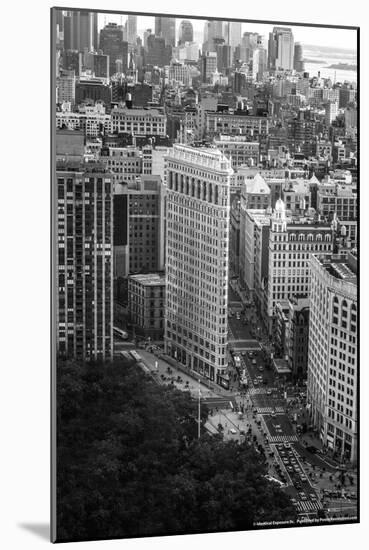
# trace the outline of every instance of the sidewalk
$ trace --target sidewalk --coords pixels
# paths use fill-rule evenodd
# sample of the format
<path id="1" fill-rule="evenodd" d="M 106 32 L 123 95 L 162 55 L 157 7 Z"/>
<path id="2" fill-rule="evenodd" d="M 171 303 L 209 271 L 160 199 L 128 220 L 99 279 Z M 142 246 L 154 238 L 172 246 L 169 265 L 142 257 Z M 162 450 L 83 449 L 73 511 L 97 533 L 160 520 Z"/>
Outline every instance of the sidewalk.
<path id="1" fill-rule="evenodd" d="M 167 363 L 193 379 L 197 381 L 200 380 L 202 384 L 206 386 L 214 392 L 215 396 L 220 396 L 229 398 L 233 396 L 234 392 L 225 389 L 218 385 L 199 373 L 189 369 L 171 357 L 165 354 L 161 354 L 161 359 Z"/>
<path id="2" fill-rule="evenodd" d="M 172 385 L 183 391 L 189 391 L 194 397 L 198 397 L 199 386 L 198 382 L 200 378 L 200 389 L 202 397 L 219 397 L 219 395 L 210 388 L 208 384 L 204 382 L 204 377 L 197 376 L 193 376 L 191 372 L 186 370 L 185 368 L 181 369 L 176 364 L 174 365 L 166 360 L 167 355 L 159 357 L 145 350 L 140 349 L 139 354 L 143 359 L 146 366 L 150 368 L 151 372 L 156 373 L 158 382 Z M 178 372 L 172 372 L 171 375 L 168 371 L 169 366 L 171 368 L 181 372 L 181 382 L 177 381 Z"/>

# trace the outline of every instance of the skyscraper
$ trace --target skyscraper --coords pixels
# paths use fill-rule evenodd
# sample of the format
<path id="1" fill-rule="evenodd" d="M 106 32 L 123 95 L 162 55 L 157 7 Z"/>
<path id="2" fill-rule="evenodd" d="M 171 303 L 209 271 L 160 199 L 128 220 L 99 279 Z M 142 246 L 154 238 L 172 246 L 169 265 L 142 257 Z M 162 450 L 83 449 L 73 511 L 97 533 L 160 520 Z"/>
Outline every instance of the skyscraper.
<path id="1" fill-rule="evenodd" d="M 282 27 L 274 27 L 273 32 L 269 34 L 268 52 L 269 60 L 269 68 L 277 70 L 293 70 L 294 50 L 294 40 L 292 31 L 290 28 Z"/>
<path id="2" fill-rule="evenodd" d="M 301 43 L 295 43 L 294 50 L 294 67 L 295 71 L 299 72 L 303 72 L 304 70 L 303 51 Z"/>
<path id="3" fill-rule="evenodd" d="M 72 50 L 83 51 L 87 48 L 88 51 L 98 50 L 98 14 L 95 12 L 90 12 L 85 10 L 81 11 L 73 10 L 73 11 L 65 13 L 64 20 L 64 50 Z"/>
<path id="4" fill-rule="evenodd" d="M 224 22 L 217 20 L 210 20 L 205 23 L 203 53 L 215 51 L 216 41 L 224 39 Z"/>
<path id="5" fill-rule="evenodd" d="M 224 23 L 224 37 L 227 45 L 229 45 L 232 49 L 232 51 L 241 44 L 241 22 L 232 22 L 228 21 Z"/>
<path id="6" fill-rule="evenodd" d="M 58 259 L 57 263 L 58 275 L 58 292 L 56 312 L 57 318 L 57 348 L 59 356 L 87 360 L 108 360 L 113 358 L 113 275 L 111 258 L 113 237 L 113 183 L 112 175 L 106 172 L 103 166 L 91 165 L 67 162 L 58 164 L 56 174 L 58 209 Z"/>
<path id="7" fill-rule="evenodd" d="M 135 15 L 128 15 L 126 25 L 127 36 L 127 40 L 130 45 L 134 45 L 136 43 L 137 33 L 137 16 Z"/>
<path id="8" fill-rule="evenodd" d="M 341 457 L 352 461 L 356 459 L 357 449 L 357 324 L 357 259 L 355 251 L 344 255 L 315 255 L 311 260 L 311 288 L 309 334 L 307 400 L 312 423 L 319 432 L 320 439 L 326 447 L 338 453 Z"/>
<path id="9" fill-rule="evenodd" d="M 175 35 L 176 37 L 175 18 L 165 17 L 155 17 L 155 34 L 156 36 L 164 38 L 165 42 L 165 45 L 173 47 L 175 46 Z"/>
<path id="10" fill-rule="evenodd" d="M 182 20 L 180 24 L 179 29 L 178 44 L 183 44 L 186 42 L 193 42 L 193 26 L 191 22 L 191 21 L 186 20 Z"/>
<path id="11" fill-rule="evenodd" d="M 202 82 L 206 83 L 211 80 L 211 75 L 216 72 L 217 68 L 217 52 L 206 52 L 201 58 L 200 63 L 200 67 Z"/>
<path id="12" fill-rule="evenodd" d="M 105 55 L 109 55 L 109 73 L 112 75 L 118 72 L 118 63 L 121 62 L 122 72 L 126 71 L 128 64 L 128 43 L 123 40 L 123 27 L 119 26 L 115 23 L 110 23 L 100 30 L 100 48 Z"/>
<path id="13" fill-rule="evenodd" d="M 167 156 L 167 217 L 166 240 L 166 269 L 167 291 L 165 323 L 165 347 L 168 354 L 184 365 L 221 384 L 227 365 L 227 303 L 230 194 L 230 179 L 233 172 L 230 161 L 217 149 L 196 148 L 182 145 L 174 145 L 172 152 Z"/>

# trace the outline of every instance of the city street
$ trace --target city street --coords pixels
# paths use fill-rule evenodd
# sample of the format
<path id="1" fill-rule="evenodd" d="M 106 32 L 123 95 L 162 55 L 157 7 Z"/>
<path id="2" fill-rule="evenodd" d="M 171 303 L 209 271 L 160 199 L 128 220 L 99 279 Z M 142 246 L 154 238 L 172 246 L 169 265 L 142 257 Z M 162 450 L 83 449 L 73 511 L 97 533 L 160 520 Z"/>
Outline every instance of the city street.
<path id="1" fill-rule="evenodd" d="M 256 452 L 262 452 L 266 460 L 269 475 L 285 484 L 285 490 L 301 515 L 316 515 L 323 507 L 323 503 L 331 509 L 351 510 L 354 506 L 351 501 L 356 493 L 356 475 L 346 479 L 347 497 L 339 499 L 341 492 L 335 493 L 340 481 L 335 466 L 329 465 L 322 455 L 309 452 L 296 432 L 296 422 L 291 421 L 296 417 L 301 424 L 305 419 L 303 389 L 287 388 L 276 376 L 260 347 L 260 343 L 254 336 L 261 324 L 252 310 L 244 309 L 236 293 L 230 289 L 231 306 L 228 320 L 230 349 L 241 358 L 241 369 L 246 375 L 248 382 L 247 388 L 241 388 L 238 381 L 240 375 L 234 367 L 230 370 L 230 392 L 221 391 L 202 379 L 200 385 L 194 376 L 186 373 L 182 369 L 144 349 L 137 350 L 157 383 L 171 385 L 183 391 L 189 391 L 194 398 L 198 398 L 200 388 L 201 402 L 209 407 L 209 416 L 205 426 L 211 434 L 222 433 L 224 440 L 247 441 L 255 446 Z M 118 349 L 132 349 L 133 343 L 121 342 Z"/>

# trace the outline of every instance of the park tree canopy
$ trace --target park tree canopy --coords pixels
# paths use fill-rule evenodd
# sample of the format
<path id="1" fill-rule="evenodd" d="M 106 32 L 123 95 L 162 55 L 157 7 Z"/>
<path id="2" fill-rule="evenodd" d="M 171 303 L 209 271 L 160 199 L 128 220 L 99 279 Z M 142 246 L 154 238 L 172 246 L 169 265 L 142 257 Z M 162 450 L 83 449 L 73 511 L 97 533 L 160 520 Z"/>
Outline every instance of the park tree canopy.
<path id="1" fill-rule="evenodd" d="M 257 522 L 295 519 L 296 513 L 288 497 L 274 484 L 265 479 L 266 468 L 262 457 L 245 443 L 225 442 L 202 431 L 201 440 L 197 439 L 197 402 L 189 394 L 167 386 L 160 386 L 136 366 L 117 360 L 113 364 L 103 365 L 98 363 L 85 365 L 70 361 L 59 361 L 57 388 L 57 515 L 58 541 L 83 540 L 250 529 Z M 209 412 L 202 406 L 202 422 Z"/>

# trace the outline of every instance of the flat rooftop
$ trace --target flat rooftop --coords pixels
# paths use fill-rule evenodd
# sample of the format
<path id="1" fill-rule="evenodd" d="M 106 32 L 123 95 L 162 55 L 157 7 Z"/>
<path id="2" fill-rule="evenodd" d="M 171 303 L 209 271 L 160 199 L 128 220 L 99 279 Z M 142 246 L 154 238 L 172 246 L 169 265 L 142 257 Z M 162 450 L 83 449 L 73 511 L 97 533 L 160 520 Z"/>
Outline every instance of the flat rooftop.
<path id="1" fill-rule="evenodd" d="M 136 282 L 145 286 L 161 286 L 165 285 L 165 274 L 160 272 L 161 273 L 154 273 L 142 274 L 130 275 L 129 278 L 130 279 Z"/>
<path id="2" fill-rule="evenodd" d="M 343 255 L 327 255 L 315 256 L 319 262 L 329 274 L 337 279 L 347 282 L 357 284 L 357 257 L 354 250 L 354 253 L 350 253 Z"/>

